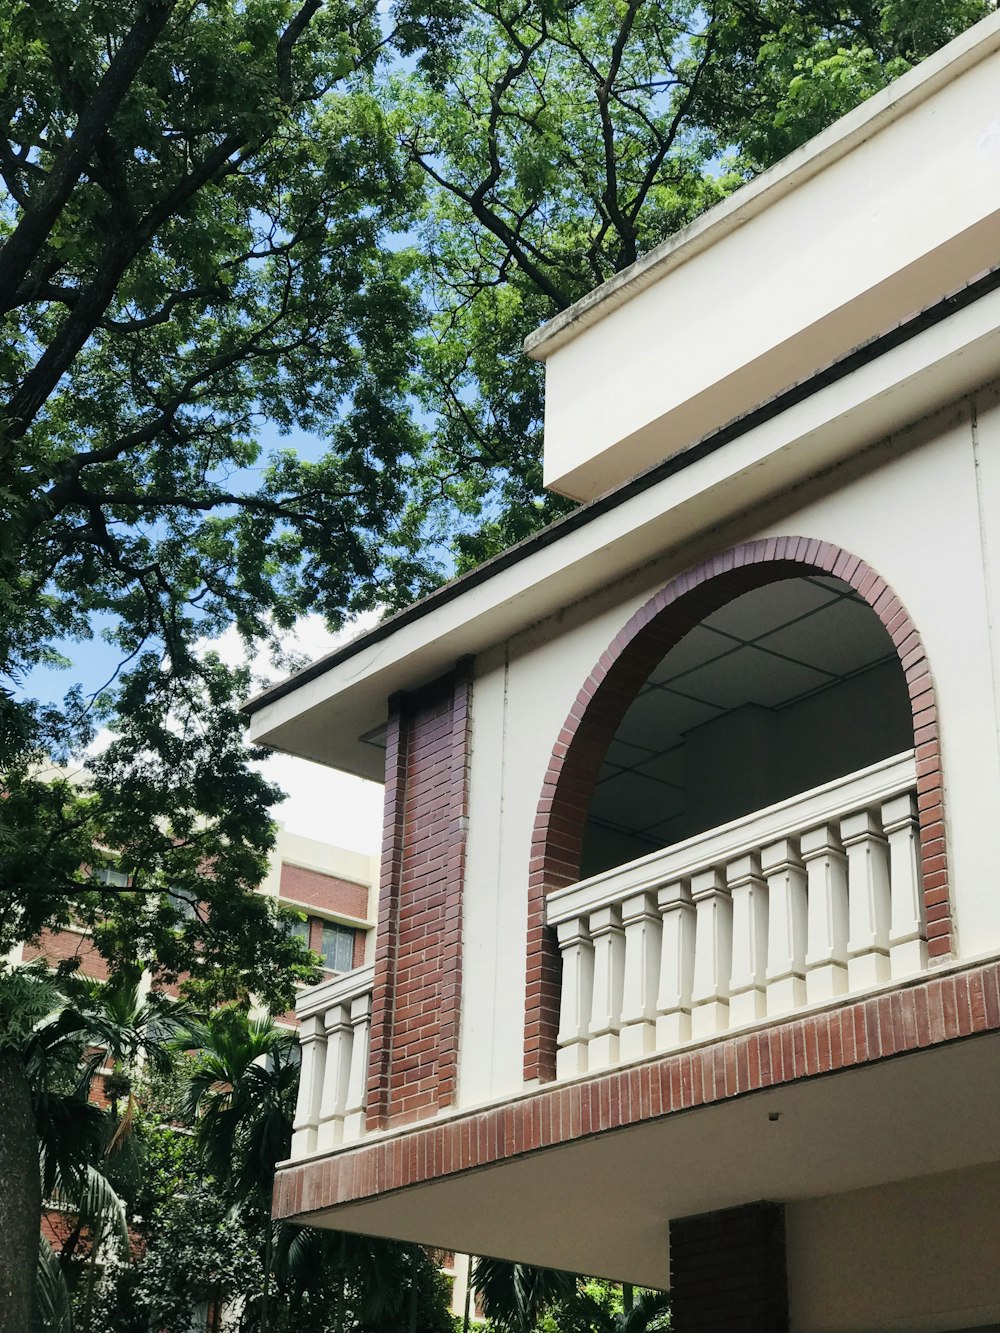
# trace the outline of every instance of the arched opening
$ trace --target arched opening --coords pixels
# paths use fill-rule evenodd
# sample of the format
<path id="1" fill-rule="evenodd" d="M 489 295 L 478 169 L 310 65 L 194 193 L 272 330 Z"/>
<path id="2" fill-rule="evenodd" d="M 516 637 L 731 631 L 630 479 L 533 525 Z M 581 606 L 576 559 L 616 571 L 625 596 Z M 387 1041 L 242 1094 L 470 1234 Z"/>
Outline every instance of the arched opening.
<path id="1" fill-rule="evenodd" d="M 606 751 L 587 812 L 580 868 L 581 879 L 602 872 L 865 767 L 913 746 L 913 722 L 905 677 L 893 643 L 877 614 L 845 580 L 825 575 L 801 575 L 755 588 L 722 605 L 689 631 L 658 662 L 629 706 Z"/>
<path id="2" fill-rule="evenodd" d="M 935 695 L 926 652 L 906 609 L 886 582 L 858 556 L 819 539 L 792 536 L 761 539 L 728 549 L 679 575 L 639 608 L 613 639 L 586 677 L 556 739 L 537 808 L 529 865 L 523 1077 L 529 1081 L 554 1077 L 562 972 L 560 955 L 545 907 L 551 893 L 571 888 L 602 865 L 619 865 L 650 850 L 663 857 L 697 825 L 717 829 L 716 819 L 737 818 L 790 786 L 793 795 L 878 758 L 912 748 L 913 800 L 923 939 L 931 961 L 948 957 L 951 939 L 941 763 Z M 707 728 L 690 748 L 710 774 L 699 792 L 683 764 L 683 805 L 641 824 L 637 797 L 611 800 L 615 778 L 648 765 L 668 783 L 676 749 L 700 726 Z M 681 718 L 684 672 L 698 672 L 701 689 L 715 675 L 743 680 L 742 692 L 696 697 L 702 716 Z M 673 695 L 669 733 L 641 718 L 643 707 L 656 711 L 662 700 L 646 697 L 665 687 Z M 648 752 L 631 765 L 619 745 L 637 742 Z M 749 671 L 733 673 L 726 656 L 740 653 Z M 782 620 L 797 595 L 813 602 Z M 706 765 L 712 742 L 726 760 Z M 763 625 L 766 604 L 779 619 Z M 762 671 L 787 658 L 788 669 Z M 749 692 L 746 681 L 768 681 Z M 753 624 L 739 625 L 749 608 Z"/>

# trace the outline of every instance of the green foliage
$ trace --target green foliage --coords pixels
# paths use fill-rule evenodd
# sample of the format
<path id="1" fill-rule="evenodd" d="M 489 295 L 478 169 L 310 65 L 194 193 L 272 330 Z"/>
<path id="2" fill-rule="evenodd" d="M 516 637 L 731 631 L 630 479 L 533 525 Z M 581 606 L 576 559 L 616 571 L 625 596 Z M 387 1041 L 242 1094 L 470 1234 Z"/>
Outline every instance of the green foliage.
<path id="1" fill-rule="evenodd" d="M 663 1333 L 670 1328 L 670 1300 L 666 1292 L 632 1288 L 614 1283 L 592 1279 L 581 1283 L 571 1296 L 551 1307 L 538 1324 L 538 1333 Z"/>
<path id="2" fill-rule="evenodd" d="M 251 679 L 201 652 L 199 642 L 234 624 L 248 642 L 269 645 L 307 608 L 338 624 L 349 609 L 383 600 L 381 544 L 404 500 L 402 461 L 420 445 L 406 403 L 417 311 L 408 283 L 412 261 L 389 242 L 408 217 L 414 190 L 369 82 L 383 40 L 374 0 L 216 0 L 190 8 L 169 0 L 96 0 L 84 5 L 14 0 L 0 16 L 0 500 L 5 533 L 0 564 L 0 951 L 70 922 L 89 927 L 113 969 L 139 960 L 165 981 L 186 974 L 202 1000 L 259 994 L 282 1007 L 312 960 L 255 890 L 273 839 L 268 813 L 278 794 L 253 768 L 237 710 Z M 95 700 L 73 688 L 59 708 L 17 693 L 27 671 L 60 660 L 62 642 L 103 635 L 122 665 Z M 263 422 L 282 432 L 304 430 L 325 441 L 314 459 L 260 445 Z M 94 845 L 107 848 L 134 877 L 127 893 L 88 876 Z M 112 742 L 84 765 L 83 782 L 44 768 L 82 755 L 103 723 Z M 204 904 L 194 922 L 183 911 L 187 902 Z"/>
<path id="3" fill-rule="evenodd" d="M 502 549 L 569 507 L 541 493 L 542 370 L 523 355 L 522 342 L 536 327 L 652 249 L 745 181 L 778 160 L 989 11 L 987 0 L 752 0 L 623 0 L 554 0 L 533 6 L 493 0 L 469 6 L 454 0 L 411 0 L 399 38 L 414 60 L 405 73 L 387 72 L 383 92 L 401 148 L 425 181 L 426 203 L 418 227 L 429 328 L 422 340 L 416 391 L 433 427 L 407 529 L 429 541 L 448 545 L 464 568 Z"/>
<path id="4" fill-rule="evenodd" d="M 544 1312 L 555 1303 L 569 1298 L 576 1290 L 577 1278 L 571 1274 L 555 1270 L 478 1256 L 473 1265 L 471 1279 L 479 1297 L 484 1313 L 492 1326 L 504 1333 L 532 1333 Z"/>
<path id="5" fill-rule="evenodd" d="M 72 1333 L 72 1310 L 70 1293 L 62 1267 L 49 1242 L 43 1239 L 38 1270 L 36 1324 L 37 1333 Z"/>
<path id="6" fill-rule="evenodd" d="M 235 1007 L 215 1011 L 202 1023 L 190 1024 L 176 1040 L 176 1048 L 194 1051 L 194 1063 L 188 1074 L 183 1116 L 195 1129 L 199 1149 L 207 1171 L 241 1202 L 249 1202 L 263 1209 L 269 1208 L 276 1162 L 289 1156 L 298 1079 L 295 1036 L 287 1030 L 277 1028 L 269 1018 L 252 1019 Z"/>
<path id="7" fill-rule="evenodd" d="M 112 1267 L 95 1299 L 91 1327 L 112 1333 L 145 1333 L 151 1325 L 168 1333 L 187 1333 L 197 1307 L 219 1302 L 247 1333 L 263 1326 L 265 1281 L 269 1297 L 267 1321 L 270 1333 L 394 1333 L 407 1325 L 414 1299 L 419 1333 L 451 1333 L 443 1277 L 420 1248 L 316 1229 L 269 1224 L 267 1210 L 276 1160 L 287 1156 L 298 1070 L 287 1059 L 293 1038 L 265 1019 L 252 1020 L 240 1009 L 228 1008 L 189 1025 L 171 1044 L 179 1077 L 137 1083 L 136 1134 L 144 1144 L 142 1185 L 134 1200 L 133 1225 L 143 1242 L 131 1262 Z M 165 1109 L 175 1123 L 162 1123 L 154 1112 Z"/>

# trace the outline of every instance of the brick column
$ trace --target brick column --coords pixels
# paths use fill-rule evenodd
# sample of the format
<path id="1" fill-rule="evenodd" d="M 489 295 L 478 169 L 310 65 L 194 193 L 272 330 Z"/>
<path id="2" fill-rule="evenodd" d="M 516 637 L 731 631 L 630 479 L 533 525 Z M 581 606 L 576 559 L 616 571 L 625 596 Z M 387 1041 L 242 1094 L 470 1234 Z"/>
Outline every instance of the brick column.
<path id="1" fill-rule="evenodd" d="M 387 739 L 385 815 L 369 1070 L 368 1127 L 378 1128 L 426 1117 L 455 1100 L 462 978 L 462 896 L 465 862 L 472 665 L 464 659 L 453 672 L 410 695 L 391 699 Z"/>

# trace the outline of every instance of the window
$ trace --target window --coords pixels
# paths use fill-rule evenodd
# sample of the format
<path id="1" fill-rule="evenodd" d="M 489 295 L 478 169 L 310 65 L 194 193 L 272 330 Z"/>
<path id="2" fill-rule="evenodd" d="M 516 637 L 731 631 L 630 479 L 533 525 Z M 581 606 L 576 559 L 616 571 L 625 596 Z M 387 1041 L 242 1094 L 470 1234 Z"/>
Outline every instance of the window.
<path id="1" fill-rule="evenodd" d="M 322 934 L 320 951 L 325 969 L 332 971 L 342 972 L 351 970 L 353 966 L 354 936 L 354 929 L 325 922 L 322 927 Z"/>
<path id="2" fill-rule="evenodd" d="M 305 946 L 309 947 L 309 936 L 310 932 L 309 921 L 305 919 L 295 919 L 286 917 L 284 920 L 285 931 L 287 936 L 300 940 Z"/>
<path id="3" fill-rule="evenodd" d="M 127 887 L 129 883 L 129 875 L 109 864 L 105 863 L 92 868 L 90 874 L 94 882 L 112 887 Z"/>
<path id="4" fill-rule="evenodd" d="M 198 901 L 191 896 L 179 892 L 175 890 L 170 890 L 170 904 L 179 912 L 182 919 L 187 920 L 199 919 Z"/>

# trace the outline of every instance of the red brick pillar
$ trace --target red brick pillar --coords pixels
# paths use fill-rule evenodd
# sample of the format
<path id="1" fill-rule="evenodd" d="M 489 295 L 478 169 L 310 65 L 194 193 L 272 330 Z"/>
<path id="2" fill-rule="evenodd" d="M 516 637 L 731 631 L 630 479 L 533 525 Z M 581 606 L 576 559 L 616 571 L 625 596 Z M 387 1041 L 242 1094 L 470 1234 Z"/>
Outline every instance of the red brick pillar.
<path id="1" fill-rule="evenodd" d="M 455 1098 L 462 980 L 462 900 L 468 795 L 471 683 L 471 662 L 463 659 L 452 672 L 415 693 L 390 699 L 387 739 L 384 829 L 375 966 L 368 1099 L 368 1128 L 417 1120 L 451 1104 Z"/>

